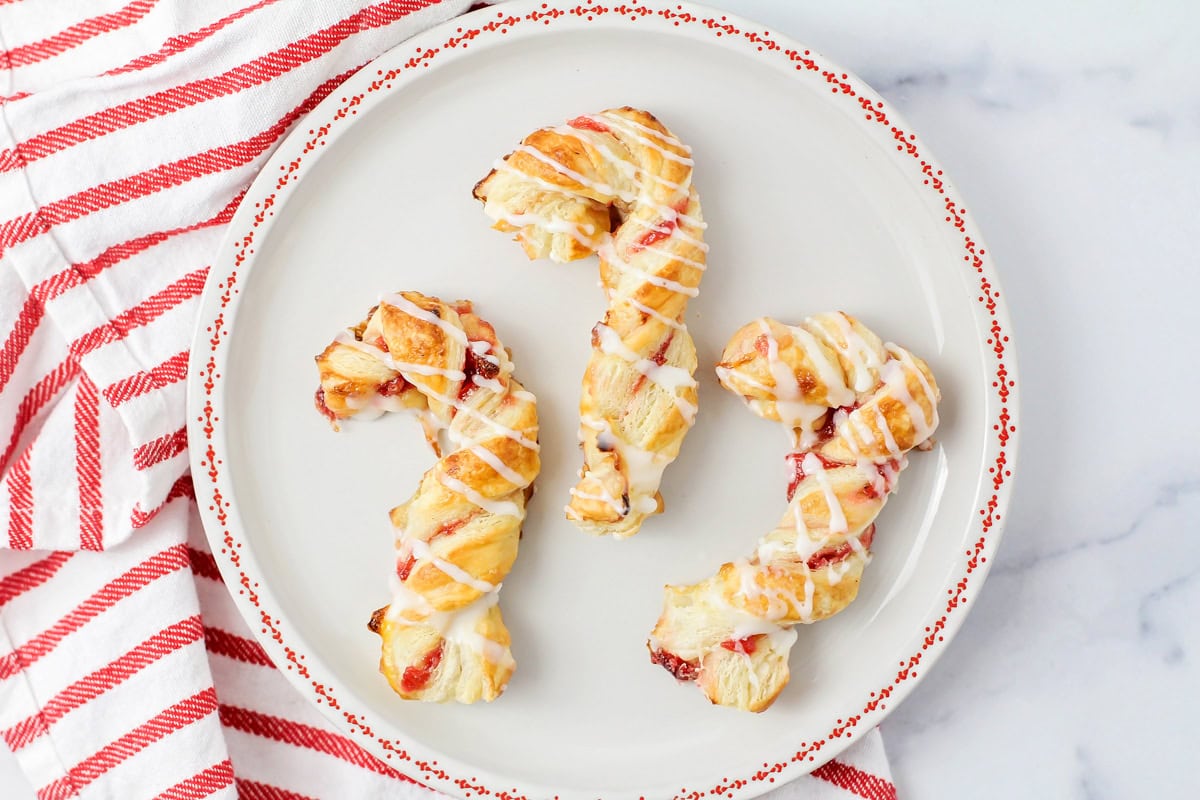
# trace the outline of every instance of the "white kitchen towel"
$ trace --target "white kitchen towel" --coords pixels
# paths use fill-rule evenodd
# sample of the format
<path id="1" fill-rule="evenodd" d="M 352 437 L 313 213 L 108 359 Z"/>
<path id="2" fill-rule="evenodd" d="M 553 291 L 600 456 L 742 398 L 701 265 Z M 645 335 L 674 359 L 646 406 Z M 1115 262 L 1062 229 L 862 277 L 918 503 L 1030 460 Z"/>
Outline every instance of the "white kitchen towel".
<path id="1" fill-rule="evenodd" d="M 183 382 L 191 331 L 211 257 L 245 189 L 278 143 L 303 115 L 357 68 L 407 36 L 465 10 L 468 0 L 325 0 L 313 4 L 292 0 L 0 0 L 0 96 L 0 615 L 0 733 L 42 798 L 182 798 L 429 797 L 428 793 L 341 736 L 283 680 L 238 617 L 199 531 L 187 466 Z M 825 767 L 778 792 L 793 797 L 896 797 L 877 730 Z"/>

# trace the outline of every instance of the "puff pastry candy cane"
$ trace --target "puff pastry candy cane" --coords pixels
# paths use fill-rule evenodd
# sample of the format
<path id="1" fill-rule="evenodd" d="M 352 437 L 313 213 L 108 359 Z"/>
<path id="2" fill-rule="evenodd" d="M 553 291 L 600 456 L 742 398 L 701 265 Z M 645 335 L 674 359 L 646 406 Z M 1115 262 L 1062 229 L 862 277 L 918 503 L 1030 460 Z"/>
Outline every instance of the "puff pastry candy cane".
<path id="1" fill-rule="evenodd" d="M 875 532 L 875 521 L 906 463 L 906 451 L 927 445 L 938 423 L 939 390 L 927 364 L 901 347 L 886 344 L 854 318 L 839 312 L 817 315 L 794 327 L 764 317 L 735 332 L 717 369 L 722 386 L 742 396 L 757 415 L 784 423 L 792 434 L 795 447 L 789 454 L 788 508 L 775 529 L 762 538 L 752 556 L 722 565 L 716 575 L 691 586 L 666 586 L 664 608 L 648 644 L 652 659 L 682 680 L 694 680 L 712 703 L 758 712 L 770 706 L 789 679 L 787 656 L 796 637 L 793 625 L 818 621 L 841 611 L 855 598 Z"/>
<path id="2" fill-rule="evenodd" d="M 315 405 L 334 422 L 369 413 L 410 410 L 421 413 L 428 441 L 441 458 L 425 473 L 413 497 L 389 513 L 396 532 L 397 556 L 392 603 L 374 614 L 369 627 L 382 637 L 381 670 L 394 690 L 407 700 L 472 702 L 495 699 L 504 689 L 515 667 L 510 650 L 510 637 L 497 606 L 497 593 L 516 556 L 526 502 L 539 469 L 538 422 L 535 398 L 512 377 L 513 364 L 490 324 L 476 316 L 469 301 L 449 304 L 413 291 L 385 296 L 360 324 L 339 334 L 316 360 L 321 378 Z M 442 432 L 450 448 L 442 455 L 436 438 Z"/>
<path id="3" fill-rule="evenodd" d="M 696 351 L 683 320 L 688 300 L 697 295 L 707 253 L 698 195 L 692 184 L 691 151 L 649 113 L 628 107 L 576 118 L 565 125 L 534 131 L 473 190 L 497 230 L 513 233 L 529 257 L 565 262 L 599 253 L 601 282 L 610 303 L 604 318 L 592 331 L 592 353 L 582 382 L 580 439 L 585 463 L 566 509 L 567 516 L 587 532 L 624 538 L 636 533 L 646 517 L 663 509 L 659 488 L 664 468 L 675 459 L 697 412 Z"/>

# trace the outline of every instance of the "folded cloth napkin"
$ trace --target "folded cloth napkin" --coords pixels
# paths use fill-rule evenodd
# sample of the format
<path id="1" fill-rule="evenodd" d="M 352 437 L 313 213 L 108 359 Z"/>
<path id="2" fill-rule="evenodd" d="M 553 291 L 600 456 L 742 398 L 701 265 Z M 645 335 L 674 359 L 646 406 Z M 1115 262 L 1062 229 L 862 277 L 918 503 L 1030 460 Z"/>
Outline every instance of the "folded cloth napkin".
<path id="1" fill-rule="evenodd" d="M 468 0 L 329 0 L 304 4 L 277 0 L 0 0 L 0 46 L 4 51 L 0 137 L 0 578 L 0 732 L 40 798 L 184 798 L 431 797 L 431 793 L 368 754 L 328 724 L 276 671 L 235 610 L 199 527 L 187 465 L 183 382 L 192 327 L 211 258 L 244 191 L 273 149 L 301 117 L 361 65 L 413 33 L 464 11 Z M 776 792 L 797 797 L 896 797 L 877 730 L 828 765 Z"/>

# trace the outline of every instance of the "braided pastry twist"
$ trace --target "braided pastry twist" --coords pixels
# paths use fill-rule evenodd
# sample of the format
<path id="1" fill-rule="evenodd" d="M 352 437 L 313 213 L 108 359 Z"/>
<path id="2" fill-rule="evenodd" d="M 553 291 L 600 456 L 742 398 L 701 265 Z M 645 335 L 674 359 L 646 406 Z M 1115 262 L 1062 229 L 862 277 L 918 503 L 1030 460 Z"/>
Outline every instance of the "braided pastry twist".
<path id="1" fill-rule="evenodd" d="M 403 410 L 420 412 L 427 439 L 440 459 L 424 475 L 412 499 L 389 512 L 396 534 L 397 556 L 392 603 L 374 613 L 368 626 L 382 637 L 381 670 L 394 690 L 405 699 L 470 703 L 499 697 L 514 669 L 509 634 L 496 603 L 500 584 L 515 560 L 527 500 L 540 467 L 536 399 L 512 377 L 513 364 L 491 325 L 474 314 L 470 301 L 449 304 L 413 291 L 385 296 L 361 323 L 339 334 L 316 359 L 321 379 L 315 405 L 334 422 L 356 416 Z M 443 456 L 437 434 L 444 433 L 450 447 Z"/>
<path id="2" fill-rule="evenodd" d="M 691 586 L 666 586 L 664 608 L 648 643 L 652 659 L 683 681 L 694 680 L 713 703 L 753 711 L 767 709 L 789 680 L 787 657 L 797 635 L 791 626 L 821 620 L 839 612 L 854 600 L 875 532 L 875 522 L 907 461 L 904 453 L 915 446 L 927 446 L 938 423 L 939 390 L 926 364 L 901 347 L 885 343 L 858 321 L 840 312 L 817 315 L 794 327 L 764 317 L 735 332 L 716 371 L 723 386 L 744 398 L 756 415 L 782 422 L 793 435 L 787 512 L 749 558 L 723 564 L 714 576 Z"/>
<path id="3" fill-rule="evenodd" d="M 675 459 L 697 412 L 696 349 L 683 321 L 688 299 L 697 295 L 707 253 L 698 195 L 693 185 L 691 151 L 646 111 L 622 108 L 570 120 L 566 125 L 534 131 L 474 188 L 496 230 L 513 233 L 529 257 L 565 262 L 599 253 L 601 283 L 610 302 L 604 318 L 592 331 L 592 354 L 582 382 L 580 439 L 585 462 L 565 513 L 587 532 L 625 537 L 635 534 L 647 516 L 663 510 L 659 488 L 664 468 Z"/>

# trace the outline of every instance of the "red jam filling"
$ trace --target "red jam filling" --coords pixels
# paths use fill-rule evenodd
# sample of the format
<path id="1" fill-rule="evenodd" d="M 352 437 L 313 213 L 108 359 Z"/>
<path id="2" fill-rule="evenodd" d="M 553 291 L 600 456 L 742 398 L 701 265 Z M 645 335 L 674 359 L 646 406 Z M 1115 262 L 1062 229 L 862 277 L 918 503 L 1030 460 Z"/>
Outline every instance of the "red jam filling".
<path id="1" fill-rule="evenodd" d="M 869 483 L 862 486 L 857 495 L 864 501 L 868 501 L 876 499 L 879 497 L 879 493 L 873 484 Z"/>
<path id="2" fill-rule="evenodd" d="M 789 481 L 787 494 L 788 503 L 791 501 L 799 485 L 807 476 L 802 464 L 809 452 L 795 451 L 788 454 L 786 458 L 790 463 L 793 473 Z M 811 453 L 821 464 L 826 469 L 832 469 L 841 467 L 846 465 L 827 458 L 817 453 Z"/>
<path id="3" fill-rule="evenodd" d="M 884 483 L 885 491 L 891 491 L 893 481 L 900 471 L 901 467 L 899 460 L 894 459 L 876 467 Z"/>
<path id="4" fill-rule="evenodd" d="M 758 335 L 754 341 L 754 349 L 761 355 L 765 357 L 769 357 L 770 337 L 766 333 Z"/>
<path id="5" fill-rule="evenodd" d="M 757 641 L 765 634 L 756 634 L 736 640 L 729 640 L 722 642 L 720 646 L 727 650 L 744 654 L 748 656 L 752 655 L 757 649 Z"/>
<path id="6" fill-rule="evenodd" d="M 336 422 L 337 417 L 333 411 L 329 409 L 325 402 L 325 394 L 323 388 L 318 388 L 315 393 L 314 399 L 314 403 L 316 410 L 332 422 Z"/>
<path id="7" fill-rule="evenodd" d="M 663 221 L 660 225 L 649 230 L 632 245 L 630 247 L 630 252 L 635 252 L 647 248 L 660 241 L 670 238 L 677 225 L 675 220 Z"/>
<path id="8" fill-rule="evenodd" d="M 402 375 L 397 374 L 396 376 L 380 384 L 377 391 L 381 396 L 388 397 L 401 394 L 409 385 Z"/>
<path id="9" fill-rule="evenodd" d="M 405 561 L 398 564 L 397 569 L 397 575 L 401 581 L 406 581 L 408 578 L 416 562 L 415 556 L 410 554 Z"/>
<path id="10" fill-rule="evenodd" d="M 819 569 L 842 560 L 849 556 L 855 549 L 849 541 L 833 547 L 822 549 L 809 558 L 806 565 L 811 569 Z M 872 542 L 875 529 L 875 525 L 871 524 L 858 538 L 863 550 L 869 551 Z"/>
<path id="11" fill-rule="evenodd" d="M 679 681 L 690 681 L 695 680 L 699 673 L 699 665 L 693 662 L 687 661 L 676 655 L 662 650 L 658 650 L 651 653 L 651 662 L 660 665 L 674 676 Z"/>
<path id="12" fill-rule="evenodd" d="M 375 346 L 385 352 L 390 352 L 386 342 L 382 336 L 379 336 L 375 342 Z"/>
<path id="13" fill-rule="evenodd" d="M 666 353 L 673 339 L 674 333 L 672 332 L 656 350 L 648 360 L 658 366 L 664 365 L 666 358 Z M 631 393 L 636 393 L 641 387 L 647 378 L 643 373 L 635 381 L 631 389 Z"/>
<path id="14" fill-rule="evenodd" d="M 442 524 L 429 538 L 430 542 L 440 537 L 450 535 L 454 533 L 464 526 L 476 514 L 472 513 L 471 515 L 453 520 Z"/>
<path id="15" fill-rule="evenodd" d="M 818 444 L 822 444 L 828 441 L 834 437 L 836 433 L 836 424 L 835 419 L 839 410 L 847 415 L 857 409 L 859 405 L 855 404 L 848 406 L 844 406 L 827 413 L 825 423 L 818 432 Z"/>
<path id="16" fill-rule="evenodd" d="M 660 224 L 649 230 L 629 247 L 629 252 L 633 253 L 649 247 L 660 241 L 670 238 L 678 226 L 678 216 L 668 220 L 663 220 Z M 673 208 L 677 215 L 685 214 L 689 198 L 685 198 Z"/>
<path id="17" fill-rule="evenodd" d="M 468 343 L 463 366 L 463 371 L 465 375 L 459 390 L 459 400 L 463 399 L 479 386 L 471 379 L 475 374 L 486 380 L 496 378 L 499 373 L 499 365 L 488 359 L 496 358 L 487 353 L 480 355 L 476 354 L 470 345 L 476 340 L 472 340 Z"/>
<path id="18" fill-rule="evenodd" d="M 444 651 L 445 643 L 443 639 L 434 650 L 429 651 L 418 665 L 407 667 L 404 671 L 401 680 L 401 687 L 404 692 L 412 693 L 423 689 L 428 683 L 433 672 L 440 664 Z"/>
<path id="19" fill-rule="evenodd" d="M 580 130 L 586 130 L 603 133 L 607 133 L 611 131 L 607 126 L 592 118 L 584 116 L 580 116 L 571 120 L 567 124 L 571 127 Z"/>

